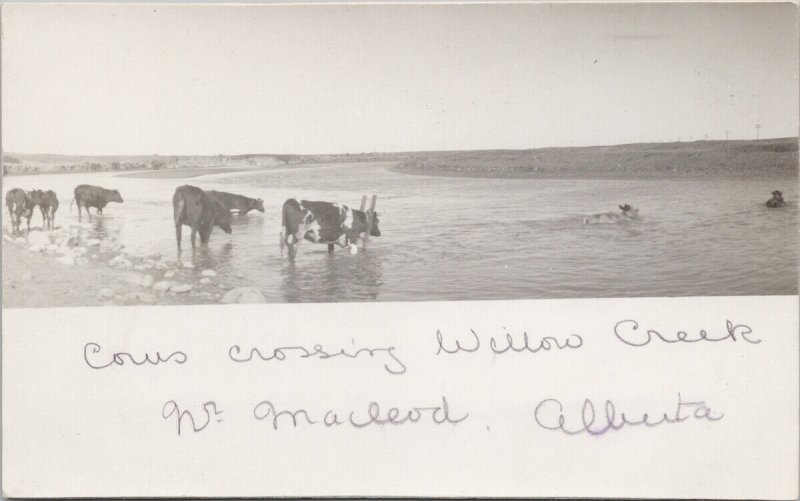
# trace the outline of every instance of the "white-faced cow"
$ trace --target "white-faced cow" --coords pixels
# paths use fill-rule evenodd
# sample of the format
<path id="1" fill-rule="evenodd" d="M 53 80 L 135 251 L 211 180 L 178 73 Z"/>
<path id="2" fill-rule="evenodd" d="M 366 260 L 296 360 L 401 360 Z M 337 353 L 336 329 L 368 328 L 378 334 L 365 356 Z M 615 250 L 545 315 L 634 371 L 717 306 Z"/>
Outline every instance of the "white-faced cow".
<path id="1" fill-rule="evenodd" d="M 27 226 L 30 231 L 30 220 L 35 206 L 29 195 L 23 189 L 15 188 L 8 191 L 6 195 L 6 203 L 12 224 L 12 234 L 16 234 L 20 233 L 21 217 L 27 218 Z"/>
<path id="2" fill-rule="evenodd" d="M 42 230 L 52 230 L 54 227 L 54 221 L 55 213 L 59 206 L 59 202 L 56 193 L 51 190 L 44 191 L 40 190 L 34 190 L 28 194 L 34 205 L 38 205 L 41 211 L 43 221 L 42 226 Z"/>
<path id="3" fill-rule="evenodd" d="M 263 200 L 250 198 L 241 195 L 218 191 L 210 190 L 205 192 L 210 198 L 218 203 L 223 207 L 231 211 L 235 211 L 240 215 L 245 215 L 252 210 L 256 210 L 263 213 L 265 210 L 263 206 Z"/>
<path id="4" fill-rule="evenodd" d="M 357 252 L 357 239 L 363 237 L 368 230 L 370 236 L 380 236 L 379 222 L 377 213 L 373 214 L 371 227 L 368 228 L 367 212 L 351 209 L 345 205 L 328 202 L 297 200 L 293 198 L 288 200 L 283 204 L 282 213 L 281 249 L 288 246 L 289 258 L 294 259 L 300 241 L 304 239 L 310 242 L 328 244 L 328 252 L 333 252 L 334 244 L 344 247 L 350 247 L 351 252 Z"/>
<path id="5" fill-rule="evenodd" d="M 75 187 L 73 200 L 70 205 L 70 211 L 73 202 L 77 203 L 79 214 L 79 220 L 81 217 L 81 207 L 85 208 L 87 215 L 91 216 L 89 211 L 89 207 L 96 207 L 98 215 L 102 215 L 104 207 L 110 202 L 124 203 L 119 191 L 115 189 L 113 190 L 107 189 L 97 186 L 83 184 Z"/>
<path id="6" fill-rule="evenodd" d="M 207 245 L 214 225 L 219 227 L 226 233 L 232 233 L 231 225 L 232 219 L 231 212 L 210 198 L 208 194 L 199 188 L 188 185 L 184 185 L 177 188 L 173 196 L 174 218 L 176 237 L 179 253 L 181 249 L 182 225 L 191 226 L 191 240 L 193 249 L 196 244 L 196 236 L 199 231 L 201 245 Z"/>

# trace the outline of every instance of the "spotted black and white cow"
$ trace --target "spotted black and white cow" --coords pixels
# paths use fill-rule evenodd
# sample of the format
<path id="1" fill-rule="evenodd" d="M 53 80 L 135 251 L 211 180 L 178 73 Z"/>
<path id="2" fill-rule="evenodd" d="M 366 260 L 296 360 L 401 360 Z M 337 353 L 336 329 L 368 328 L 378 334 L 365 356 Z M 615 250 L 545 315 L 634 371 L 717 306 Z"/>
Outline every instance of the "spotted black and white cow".
<path id="1" fill-rule="evenodd" d="M 316 243 L 328 244 L 328 252 L 333 252 L 335 243 L 341 247 L 349 247 L 352 254 L 357 252 L 357 238 L 363 238 L 368 229 L 367 213 L 349 208 L 348 206 L 329 202 L 299 200 L 292 198 L 283 203 L 282 214 L 281 251 L 286 245 L 291 260 L 295 257 L 299 243 L 303 239 Z M 377 212 L 372 217 L 372 225 L 368 232 L 370 236 L 381 236 Z"/>

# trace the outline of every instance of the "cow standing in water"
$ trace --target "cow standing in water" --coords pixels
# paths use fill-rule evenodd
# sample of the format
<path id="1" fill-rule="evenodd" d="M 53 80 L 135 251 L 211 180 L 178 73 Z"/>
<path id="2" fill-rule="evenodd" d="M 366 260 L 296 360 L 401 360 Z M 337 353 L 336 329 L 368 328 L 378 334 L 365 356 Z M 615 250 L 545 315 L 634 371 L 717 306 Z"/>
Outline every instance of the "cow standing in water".
<path id="1" fill-rule="evenodd" d="M 29 195 L 23 189 L 15 188 L 8 191 L 6 195 L 6 203 L 12 224 L 12 234 L 17 234 L 21 232 L 20 228 L 22 216 L 27 218 L 27 229 L 30 230 L 30 220 L 32 216 L 33 209 L 35 206 Z"/>
<path id="2" fill-rule="evenodd" d="M 96 207 L 98 215 L 102 215 L 104 207 L 110 202 L 124 203 L 119 191 L 115 189 L 113 190 L 107 189 L 97 186 L 83 184 L 75 187 L 73 200 L 70 205 L 70 210 L 72 206 L 72 202 L 76 202 L 78 207 L 79 215 L 79 220 L 81 217 L 81 207 L 85 208 L 87 215 L 91 216 L 89 211 L 89 207 Z"/>
<path id="3" fill-rule="evenodd" d="M 328 244 L 328 252 L 333 253 L 334 244 L 344 247 L 349 246 L 353 253 L 357 252 L 357 239 L 368 231 L 367 212 L 351 209 L 347 206 L 329 202 L 309 201 L 304 200 L 299 202 L 293 198 L 288 200 L 283 204 L 282 213 L 281 250 L 287 246 L 290 259 L 294 259 L 300 240 L 304 239 L 316 243 Z M 372 217 L 372 225 L 369 229 L 369 235 L 377 237 L 381 235 L 377 212 Z"/>
<path id="4" fill-rule="evenodd" d="M 59 206 L 59 202 L 56 193 L 51 190 L 44 191 L 40 190 L 33 190 L 29 195 L 34 206 L 38 205 L 41 211 L 43 221 L 42 226 L 42 230 L 52 230 L 54 227 L 54 221 L 55 213 Z"/>
<path id="5" fill-rule="evenodd" d="M 633 208 L 628 203 L 618 206 L 622 213 L 607 212 L 584 217 L 583 222 L 585 224 L 605 224 L 627 222 L 639 219 L 639 209 Z"/>
<path id="6" fill-rule="evenodd" d="M 250 198 L 240 195 L 212 190 L 204 192 L 211 198 L 222 206 L 230 211 L 236 211 L 240 215 L 245 215 L 252 210 L 256 210 L 263 213 L 265 210 L 263 206 L 263 200 Z"/>
<path id="7" fill-rule="evenodd" d="M 178 251 L 181 252 L 182 225 L 191 226 L 191 236 L 192 248 L 196 247 L 196 236 L 199 231 L 201 245 L 208 245 L 213 226 L 218 226 L 227 234 L 232 233 L 231 225 L 232 217 L 230 212 L 209 197 L 207 193 L 199 188 L 188 185 L 184 185 L 176 189 L 173 197 L 174 219 Z"/>
<path id="8" fill-rule="evenodd" d="M 766 206 L 770 208 L 774 208 L 783 207 L 785 204 L 781 191 L 776 190 L 772 192 L 772 198 L 766 202 Z"/>

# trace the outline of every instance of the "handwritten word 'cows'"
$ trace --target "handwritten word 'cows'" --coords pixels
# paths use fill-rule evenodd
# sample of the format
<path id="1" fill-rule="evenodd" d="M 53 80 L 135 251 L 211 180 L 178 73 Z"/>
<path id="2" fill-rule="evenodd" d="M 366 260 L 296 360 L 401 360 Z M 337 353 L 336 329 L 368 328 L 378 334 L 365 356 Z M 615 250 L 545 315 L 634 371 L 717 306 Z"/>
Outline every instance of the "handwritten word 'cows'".
<path id="1" fill-rule="evenodd" d="M 304 239 L 316 243 L 328 244 L 329 253 L 333 251 L 333 245 L 350 248 L 351 253 L 357 253 L 357 240 L 367 234 L 377 237 L 381 235 L 377 212 L 372 215 L 371 227 L 365 211 L 351 209 L 347 206 L 329 202 L 298 200 L 293 198 L 285 201 L 282 210 L 282 228 L 280 237 L 281 251 L 287 246 L 290 259 L 294 259 L 300 241 Z"/>

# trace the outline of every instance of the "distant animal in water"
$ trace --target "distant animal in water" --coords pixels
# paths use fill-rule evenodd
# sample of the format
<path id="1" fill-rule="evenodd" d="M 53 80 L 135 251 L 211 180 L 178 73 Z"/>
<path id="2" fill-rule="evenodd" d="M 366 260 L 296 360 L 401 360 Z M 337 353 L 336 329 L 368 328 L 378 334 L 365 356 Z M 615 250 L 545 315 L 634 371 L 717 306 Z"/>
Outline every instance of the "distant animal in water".
<path id="1" fill-rule="evenodd" d="M 85 208 L 87 215 L 91 216 L 89 211 L 89 207 L 96 207 L 98 215 L 102 215 L 104 207 L 110 202 L 114 202 L 123 203 L 123 199 L 119 191 L 115 189 L 113 190 L 107 189 L 97 186 L 83 184 L 75 187 L 74 192 L 74 197 L 70 205 L 70 211 L 73 202 L 77 203 L 80 220 L 81 216 L 81 207 Z"/>
<path id="2" fill-rule="evenodd" d="M 300 241 L 304 239 L 316 243 L 328 244 L 328 251 L 332 253 L 334 249 L 334 244 L 344 247 L 349 247 L 352 253 L 357 253 L 357 239 L 362 237 L 368 231 L 370 236 L 380 237 L 379 221 L 377 212 L 373 214 L 371 227 L 368 229 L 367 212 L 351 209 L 347 206 L 329 202 L 298 200 L 292 198 L 285 201 L 282 210 L 281 251 L 287 246 L 290 259 L 294 259 Z"/>
<path id="3" fill-rule="evenodd" d="M 265 211 L 263 205 L 263 200 L 250 198 L 240 195 L 212 190 L 210 190 L 205 193 L 223 207 L 231 211 L 237 211 L 239 215 L 244 215 L 253 209 L 263 213 Z"/>
<path id="4" fill-rule="evenodd" d="M 8 191 L 6 195 L 6 203 L 12 224 L 12 234 L 17 234 L 21 232 L 20 228 L 22 216 L 27 219 L 27 229 L 30 230 L 30 220 L 35 206 L 29 195 L 23 189 L 15 188 Z"/>
<path id="5" fill-rule="evenodd" d="M 51 190 L 44 191 L 40 190 L 34 190 L 28 194 L 34 205 L 38 205 L 41 211 L 43 221 L 42 226 L 42 230 L 52 230 L 54 227 L 54 221 L 55 213 L 59 206 L 59 202 L 56 193 Z"/>
<path id="6" fill-rule="evenodd" d="M 584 218 L 583 220 L 584 224 L 609 224 L 632 221 L 639 218 L 639 209 L 633 208 L 628 204 L 624 204 L 618 206 L 621 211 L 620 213 L 612 212 L 608 212 L 592 215 Z"/>
<path id="7" fill-rule="evenodd" d="M 772 198 L 767 201 L 766 204 L 767 207 L 774 208 L 783 207 L 785 204 L 781 191 L 777 190 L 772 191 Z"/>
<path id="8" fill-rule="evenodd" d="M 191 226 L 191 236 L 192 248 L 196 247 L 196 236 L 199 231 L 201 245 L 208 245 L 213 226 L 219 226 L 226 234 L 232 234 L 232 216 L 230 212 L 215 201 L 205 192 L 199 188 L 188 185 L 184 185 L 177 188 L 173 197 L 174 219 L 177 244 L 179 253 L 181 249 L 182 225 Z"/>

